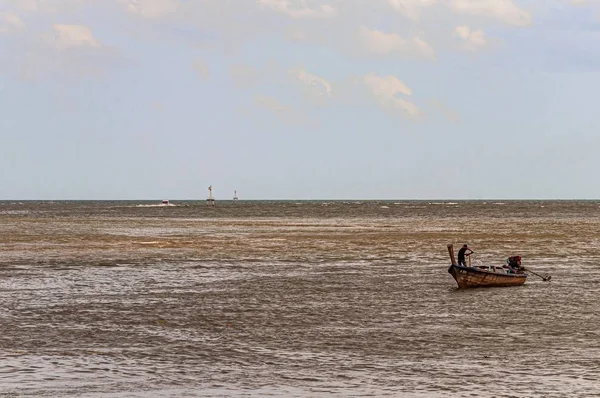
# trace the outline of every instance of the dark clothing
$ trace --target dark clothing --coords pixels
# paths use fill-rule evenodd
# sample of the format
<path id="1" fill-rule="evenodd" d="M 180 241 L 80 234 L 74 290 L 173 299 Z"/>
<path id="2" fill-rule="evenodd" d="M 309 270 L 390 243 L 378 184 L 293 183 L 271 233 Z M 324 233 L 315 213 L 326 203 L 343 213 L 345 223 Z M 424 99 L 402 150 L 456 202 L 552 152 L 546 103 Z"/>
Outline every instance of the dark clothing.
<path id="1" fill-rule="evenodd" d="M 466 255 L 466 251 L 471 249 L 463 247 L 459 250 L 458 255 L 458 265 L 466 266 L 466 263 L 465 259 Z"/>

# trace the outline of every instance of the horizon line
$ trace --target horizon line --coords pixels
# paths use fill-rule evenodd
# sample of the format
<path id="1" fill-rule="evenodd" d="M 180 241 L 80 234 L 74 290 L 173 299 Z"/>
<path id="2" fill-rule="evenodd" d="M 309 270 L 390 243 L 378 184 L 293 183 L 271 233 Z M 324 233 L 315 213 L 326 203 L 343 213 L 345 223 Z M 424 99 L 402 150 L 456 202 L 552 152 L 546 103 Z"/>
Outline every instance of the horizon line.
<path id="1" fill-rule="evenodd" d="M 239 199 L 234 200 L 233 198 L 225 199 L 213 198 L 217 201 L 237 202 L 244 201 L 389 201 L 456 201 L 460 202 L 475 201 L 600 201 L 600 198 L 464 198 L 460 199 L 454 198 L 373 198 L 369 199 L 363 198 L 316 198 L 312 199 L 302 198 L 273 198 L 251 199 Z M 141 198 L 127 199 L 120 198 L 110 199 L 4 199 L 0 198 L 0 202 L 4 202 L 25 201 L 29 202 L 34 201 L 57 202 L 80 201 L 142 201 L 146 202 L 151 201 L 161 201 L 167 199 L 158 199 L 154 198 L 146 199 Z M 170 203 L 173 201 L 196 202 L 206 202 L 207 199 L 168 199 Z"/>

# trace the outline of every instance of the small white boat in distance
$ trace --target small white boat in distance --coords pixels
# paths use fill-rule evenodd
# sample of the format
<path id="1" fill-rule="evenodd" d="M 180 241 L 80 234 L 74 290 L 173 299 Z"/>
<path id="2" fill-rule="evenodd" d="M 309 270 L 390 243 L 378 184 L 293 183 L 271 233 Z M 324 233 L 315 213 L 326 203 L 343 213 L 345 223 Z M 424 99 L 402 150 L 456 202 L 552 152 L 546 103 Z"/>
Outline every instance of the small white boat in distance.
<path id="1" fill-rule="evenodd" d="M 170 204 L 169 201 L 170 200 L 162 200 L 162 205 L 168 206 Z"/>

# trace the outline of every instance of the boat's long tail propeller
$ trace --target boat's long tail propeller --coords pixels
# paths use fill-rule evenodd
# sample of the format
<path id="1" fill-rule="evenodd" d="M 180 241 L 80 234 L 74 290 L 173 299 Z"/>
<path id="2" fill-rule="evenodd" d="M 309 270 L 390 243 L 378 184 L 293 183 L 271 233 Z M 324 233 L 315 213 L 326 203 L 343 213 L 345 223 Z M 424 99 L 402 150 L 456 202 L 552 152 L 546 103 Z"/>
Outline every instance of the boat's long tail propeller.
<path id="1" fill-rule="evenodd" d="M 542 275 L 535 272 L 528 268 L 523 269 L 527 272 L 528 272 L 541 278 L 542 278 L 543 281 L 549 281 L 551 280 L 551 276 L 549 275 Z"/>

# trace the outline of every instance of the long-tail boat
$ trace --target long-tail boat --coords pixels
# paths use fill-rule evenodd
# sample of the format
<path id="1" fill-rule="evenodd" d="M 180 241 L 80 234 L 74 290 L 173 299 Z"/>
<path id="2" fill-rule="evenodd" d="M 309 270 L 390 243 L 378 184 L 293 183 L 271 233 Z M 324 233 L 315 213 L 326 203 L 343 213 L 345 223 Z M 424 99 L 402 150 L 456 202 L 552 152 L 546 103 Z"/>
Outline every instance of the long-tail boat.
<path id="1" fill-rule="evenodd" d="M 516 267 L 506 266 L 476 266 L 476 267 L 457 265 L 454 255 L 453 244 L 448 244 L 448 250 L 451 260 L 451 264 L 448 271 L 456 281 L 459 289 L 479 287 L 502 287 L 523 285 L 527 279 L 528 276 L 520 265 Z"/>

